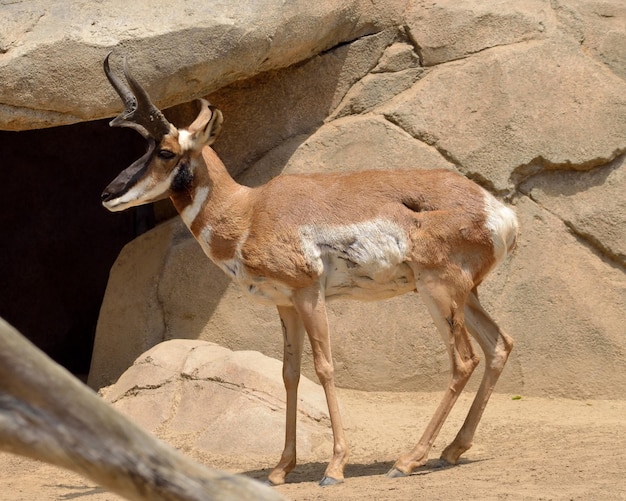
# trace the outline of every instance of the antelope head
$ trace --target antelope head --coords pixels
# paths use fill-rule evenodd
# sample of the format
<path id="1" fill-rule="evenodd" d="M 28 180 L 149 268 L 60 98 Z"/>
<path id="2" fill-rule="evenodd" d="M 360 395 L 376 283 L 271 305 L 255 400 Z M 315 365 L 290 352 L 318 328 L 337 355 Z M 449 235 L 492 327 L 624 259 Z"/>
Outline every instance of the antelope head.
<path id="1" fill-rule="evenodd" d="M 212 106 L 204 99 L 199 99 L 200 109 L 198 116 L 187 129 L 178 129 L 168 121 L 159 109 L 154 106 L 147 93 L 132 76 L 128 70 L 125 57 L 123 71 L 127 83 L 110 71 L 109 62 L 110 52 L 104 60 L 104 71 L 109 81 L 124 103 L 126 110 L 110 122 L 110 126 L 129 127 L 139 132 L 148 141 L 148 148 L 146 153 L 122 172 L 107 186 L 101 196 L 104 207 L 112 211 L 117 211 L 167 198 L 176 192 L 188 189 L 193 179 L 194 160 L 200 153 L 203 147 L 212 145 L 220 132 L 223 119 L 220 111 Z"/>

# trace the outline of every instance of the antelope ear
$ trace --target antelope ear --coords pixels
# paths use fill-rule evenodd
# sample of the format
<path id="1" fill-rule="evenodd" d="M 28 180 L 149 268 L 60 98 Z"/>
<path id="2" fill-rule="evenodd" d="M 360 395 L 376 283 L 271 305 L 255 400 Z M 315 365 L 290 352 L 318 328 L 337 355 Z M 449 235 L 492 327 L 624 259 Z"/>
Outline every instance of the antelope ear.
<path id="1" fill-rule="evenodd" d="M 209 146 L 213 144 L 219 135 L 221 131 L 223 120 L 223 116 L 220 110 L 212 106 L 205 99 L 199 99 L 201 107 L 200 111 L 197 117 L 188 129 L 192 136 L 196 147 Z"/>

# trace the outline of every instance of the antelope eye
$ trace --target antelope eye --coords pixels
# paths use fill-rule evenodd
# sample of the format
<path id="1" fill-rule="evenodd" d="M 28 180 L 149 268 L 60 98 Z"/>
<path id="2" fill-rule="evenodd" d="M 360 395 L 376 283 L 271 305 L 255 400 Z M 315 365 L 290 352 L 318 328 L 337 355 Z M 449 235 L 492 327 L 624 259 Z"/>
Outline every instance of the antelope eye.
<path id="1" fill-rule="evenodd" d="M 158 151 L 157 155 L 162 159 L 167 160 L 171 159 L 177 155 L 170 150 L 162 149 Z"/>

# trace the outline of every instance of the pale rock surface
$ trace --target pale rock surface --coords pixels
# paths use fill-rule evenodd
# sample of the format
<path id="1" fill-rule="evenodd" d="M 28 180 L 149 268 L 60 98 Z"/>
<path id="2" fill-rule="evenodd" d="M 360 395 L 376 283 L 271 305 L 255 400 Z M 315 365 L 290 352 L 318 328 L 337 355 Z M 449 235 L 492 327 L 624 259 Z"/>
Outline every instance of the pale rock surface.
<path id="1" fill-rule="evenodd" d="M 522 229 L 521 239 L 512 259 L 489 278 L 480 291 L 481 303 L 514 338 L 516 342 L 512 356 L 503 376 L 501 391 L 513 390 L 506 382 L 514 381 L 519 393 L 526 395 L 559 395 L 567 398 L 584 399 L 596 394 L 598 398 L 623 399 L 624 375 L 620 369 L 626 362 L 626 339 L 624 335 L 623 320 L 626 309 L 626 276 L 620 266 L 587 245 L 581 245 L 581 239 L 571 232 L 564 221 L 528 198 L 524 197 L 518 200 L 516 208 Z"/>
<path id="2" fill-rule="evenodd" d="M 209 454 L 213 457 L 223 455 L 227 457 L 244 456 L 248 458 L 274 456 L 280 458 L 284 436 L 285 405 L 281 363 L 254 351 L 233 351 L 214 344 L 196 340 L 172 340 L 157 345 L 140 356 L 115 384 L 100 390 L 103 397 L 131 419 L 183 450 L 193 450 L 196 455 Z M 306 378 L 302 378 L 299 386 L 298 441 L 299 452 L 304 457 L 314 454 L 320 448 L 332 449 L 332 439 L 323 389 Z"/>
<path id="3" fill-rule="evenodd" d="M 245 185 L 256 186 L 268 181 L 274 175 L 277 165 L 281 166 L 281 171 L 286 173 L 335 172 L 347 172 L 365 169 L 390 170 L 395 169 L 413 169 L 418 166 L 426 168 L 439 168 L 455 170 L 454 166 L 439 154 L 435 148 L 415 139 L 400 128 L 378 115 L 362 115 L 346 117 L 329 122 L 308 137 L 296 136 L 270 151 L 240 178 Z"/>
<path id="4" fill-rule="evenodd" d="M 371 4 L 354 1 L 337 8 L 303 2 L 284 12 L 282 20 L 260 11 L 244 37 L 224 38 L 224 52 L 196 58 L 194 50 L 183 53 L 182 39 L 193 45 L 201 38 L 215 51 L 214 40 L 227 33 L 236 36 L 253 15 L 245 11 L 240 20 L 216 16 L 192 30 L 136 38 L 117 36 L 134 63 L 161 39 L 165 60 L 144 59 L 134 71 L 160 105 L 178 103 L 205 93 L 225 114 L 225 126 L 215 148 L 238 180 L 254 186 L 283 172 L 344 171 L 366 168 L 445 168 L 458 170 L 516 206 L 523 227 L 517 254 L 481 286 L 481 299 L 495 318 L 517 343 L 497 391 L 582 398 L 621 398 L 626 380 L 622 370 L 626 351 L 623 323 L 626 300 L 624 252 L 624 158 L 626 147 L 625 15 L 622 0 L 415 1 Z M 160 341 L 179 337 L 208 340 L 232 349 L 254 349 L 279 360 L 283 352 L 278 316 L 273 308 L 252 304 L 204 255 L 178 219 L 165 223 L 127 246 L 115 264 L 101 311 L 90 378 L 93 387 L 111 383 L 144 351 Z M 442 390 L 448 376 L 448 356 L 418 296 L 412 294 L 373 305 L 339 301 L 329 306 L 338 385 L 369 390 Z M 94 118 L 114 111 L 116 104 L 104 81 L 84 113 Z M 194 116 L 191 105 L 169 110 L 183 124 Z M 279 34 L 260 49 L 256 43 L 264 30 Z M 305 351 L 304 373 L 315 378 L 309 353 Z M 287 36 L 295 26 L 303 26 L 297 42 Z M 309 31 L 304 20 L 308 14 L 319 18 Z M 227 31 L 221 23 L 226 18 L 235 23 Z M 25 99 L 28 88 L 11 99 Z M 373 11 L 385 7 L 377 21 Z M 32 22 L 16 16 L 17 24 Z M 49 45 L 58 48 L 67 38 Z"/>
<path id="5" fill-rule="evenodd" d="M 523 42 L 542 37 L 546 27 L 546 20 L 550 15 L 551 7 L 549 3 L 541 0 L 499 0 L 495 2 L 461 2 L 453 0 L 440 0 L 435 2 L 420 0 L 408 4 L 405 15 L 408 32 L 417 45 L 421 61 L 424 66 L 430 66 L 462 58 L 489 48 Z"/>
<path id="6" fill-rule="evenodd" d="M 604 63 L 612 71 L 622 78 L 626 78 L 626 3 L 620 0 L 552 0 L 550 4 L 554 10 L 556 18 L 561 29 L 569 34 L 581 44 L 582 48 Z"/>
<path id="7" fill-rule="evenodd" d="M 216 150 L 235 177 L 252 166 L 269 151 L 288 142 L 292 151 L 297 145 L 293 144 L 294 139 L 305 137 L 320 127 L 332 112 L 339 107 L 352 87 L 362 81 L 378 63 L 386 48 L 396 38 L 396 30 L 387 30 L 359 39 L 352 43 L 343 45 L 290 68 L 268 72 L 247 80 L 230 85 L 208 96 L 209 101 L 221 109 L 225 118 L 225 124 Z M 187 124 L 196 116 L 187 109 L 178 120 Z M 282 167 L 280 162 L 271 168 L 273 174 L 279 173 L 274 169 Z M 393 95 L 388 93 L 387 98 Z"/>
<path id="8" fill-rule="evenodd" d="M 511 193 L 519 180 L 546 167 L 559 168 L 588 169 L 609 162 L 626 150 L 626 82 L 581 51 L 578 46 L 570 42 L 537 41 L 526 44 L 492 48 L 469 58 L 436 67 L 410 89 L 396 97 L 382 108 L 384 115 L 414 136 L 436 147 L 463 172 L 478 179 L 498 192 Z"/>
<path id="9" fill-rule="evenodd" d="M 285 67 L 313 56 L 336 45 L 375 33 L 398 23 L 406 0 L 379 1 L 351 0 L 293 1 L 267 0 L 250 2 L 160 1 L 146 3 L 109 0 L 98 2 L 65 0 L 53 2 L 38 0 L 26 2 L 1 2 L 2 26 L 0 37 L 0 129 L 21 130 L 59 125 L 109 116 L 119 111 L 119 100 L 103 76 L 101 63 L 106 53 L 111 50 L 128 55 L 135 75 L 146 87 L 157 106 L 165 107 L 186 102 L 230 83 L 271 69 Z"/>
<path id="10" fill-rule="evenodd" d="M 576 234 L 591 242 L 623 267 L 626 267 L 626 177 L 625 160 L 623 156 L 609 164 L 584 173 L 573 171 L 546 171 L 530 178 L 520 185 L 520 191 L 557 216 Z"/>

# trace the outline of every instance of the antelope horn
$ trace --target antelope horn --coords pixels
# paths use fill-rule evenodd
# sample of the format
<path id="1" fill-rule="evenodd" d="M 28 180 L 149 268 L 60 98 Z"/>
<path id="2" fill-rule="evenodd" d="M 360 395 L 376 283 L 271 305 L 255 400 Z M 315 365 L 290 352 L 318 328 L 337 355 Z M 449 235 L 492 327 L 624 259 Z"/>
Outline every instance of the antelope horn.
<path id="1" fill-rule="evenodd" d="M 109 81 L 124 103 L 125 111 L 111 121 L 109 126 L 130 127 L 139 132 L 144 138 L 159 141 L 171 131 L 171 125 L 159 109 L 154 106 L 147 93 L 128 71 L 126 58 L 124 58 L 123 69 L 125 78 L 130 88 L 119 78 L 111 72 L 109 65 L 109 58 L 112 52 L 109 52 L 104 60 L 104 71 Z"/>

